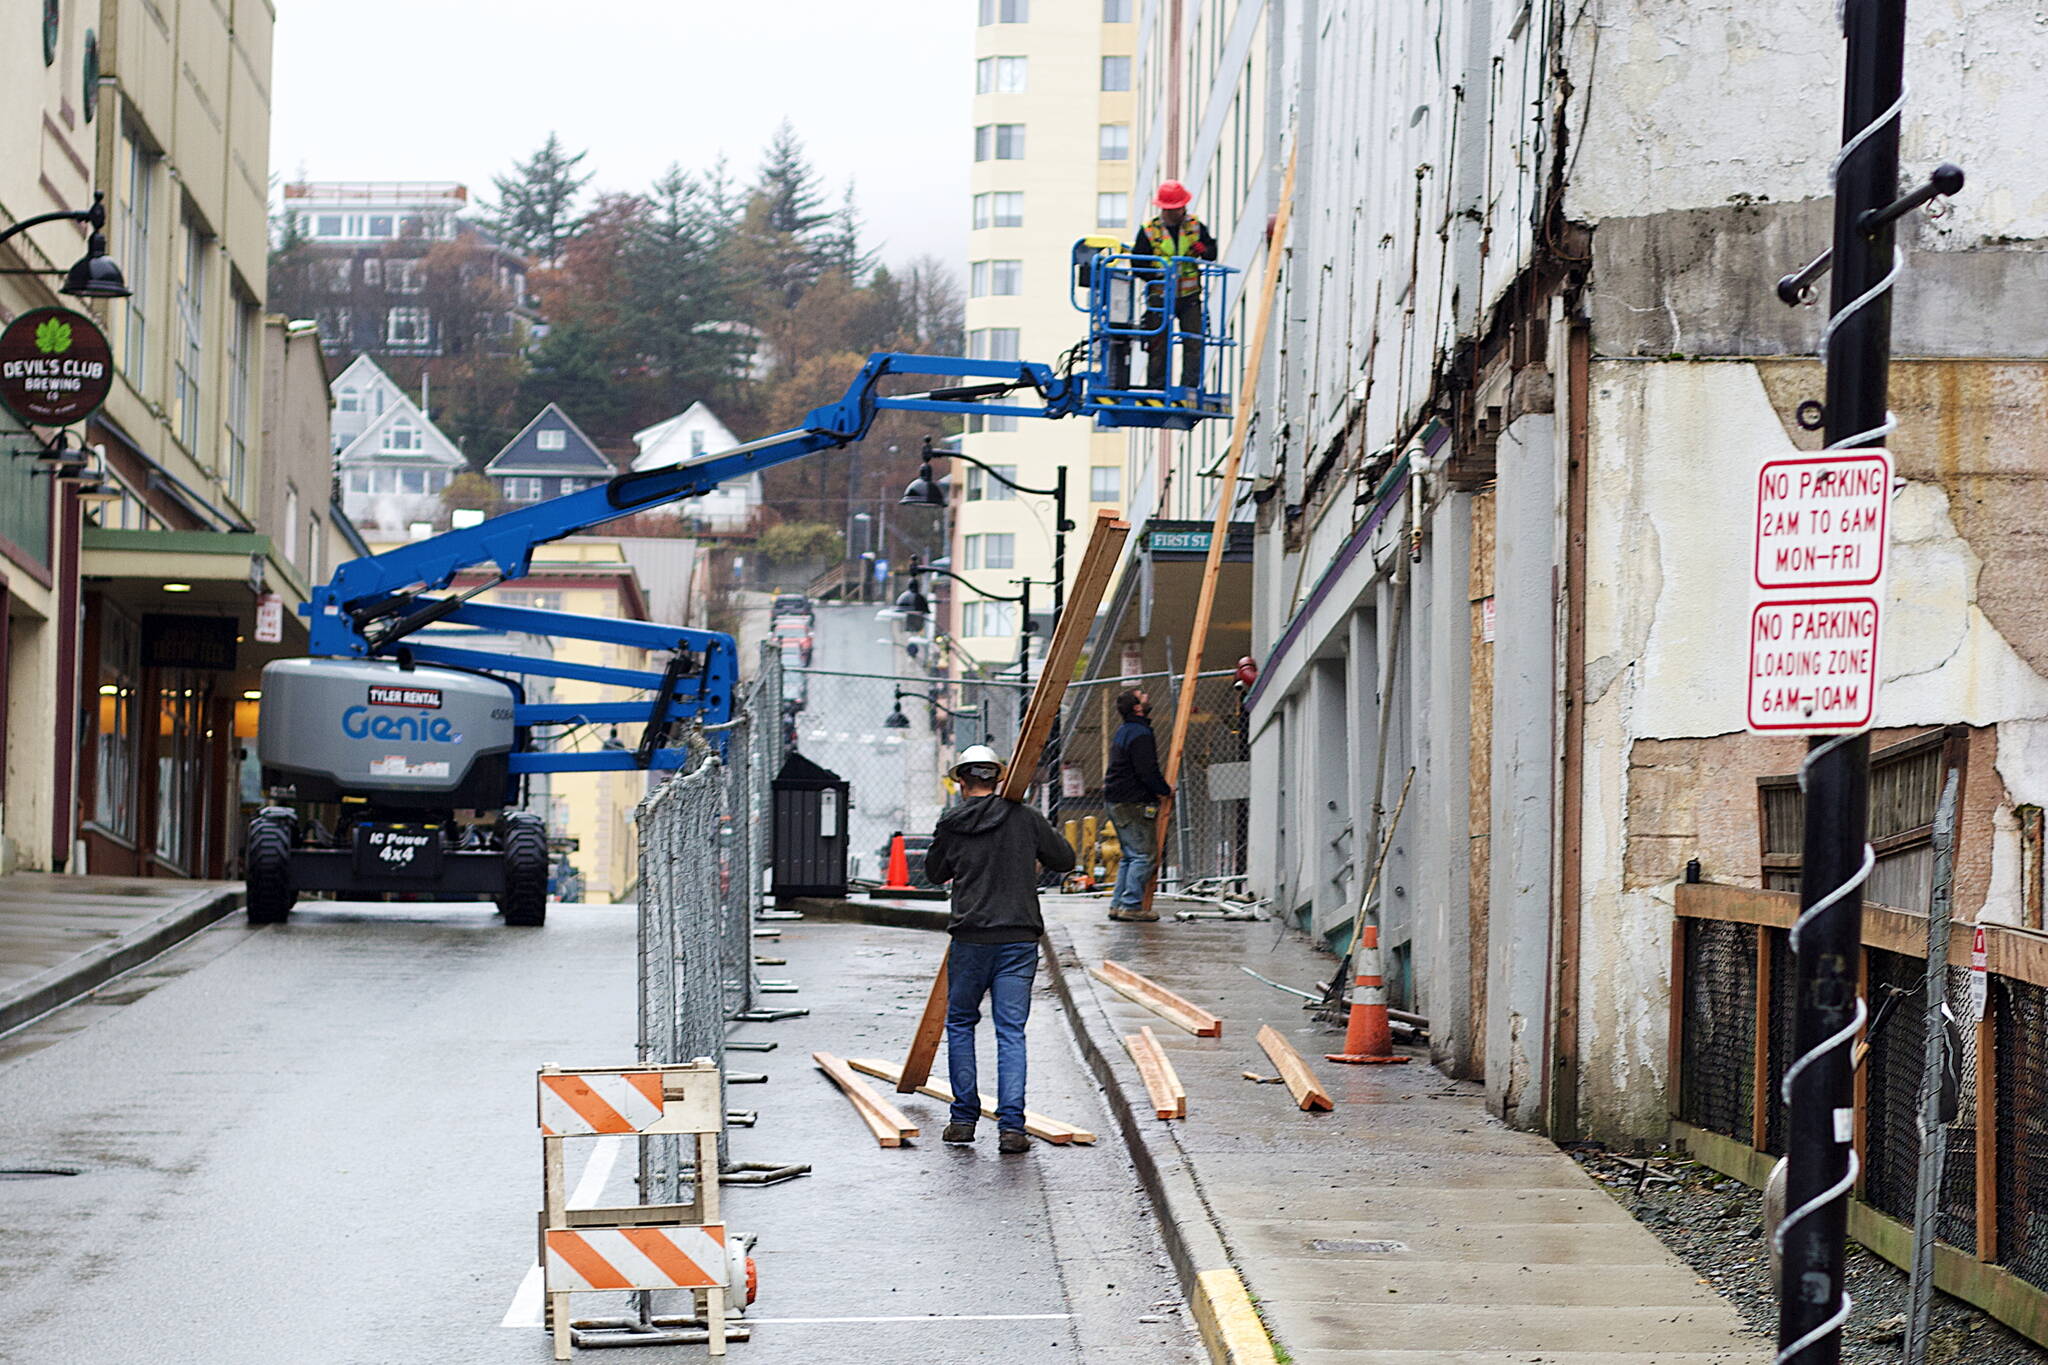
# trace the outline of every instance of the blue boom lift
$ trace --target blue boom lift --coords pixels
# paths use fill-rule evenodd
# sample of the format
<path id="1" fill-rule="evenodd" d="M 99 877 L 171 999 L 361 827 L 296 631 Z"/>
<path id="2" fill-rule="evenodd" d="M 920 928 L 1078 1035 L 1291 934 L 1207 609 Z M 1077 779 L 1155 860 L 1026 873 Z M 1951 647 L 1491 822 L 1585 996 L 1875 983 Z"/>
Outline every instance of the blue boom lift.
<path id="1" fill-rule="evenodd" d="M 1075 246 L 1075 303 L 1089 316 L 1089 336 L 1055 365 L 1018 360 L 874 353 L 839 401 L 813 410 L 798 428 L 665 468 L 642 471 L 341 565 L 309 602 L 311 657 L 276 661 L 264 670 L 257 747 L 271 801 L 250 822 L 245 855 L 250 921 L 281 922 L 302 891 L 496 900 L 508 925 L 539 925 L 545 920 L 548 855 L 542 819 L 518 808 L 525 774 L 680 768 L 688 759 L 680 728 L 728 721 L 740 672 L 735 640 L 721 633 L 474 601 L 485 590 L 526 576 L 536 547 L 631 514 L 708 492 L 723 482 L 861 440 L 884 410 L 1041 418 L 1088 417 L 1103 427 L 1187 428 L 1226 415 L 1228 269 L 1212 263 L 1117 255 L 1115 244 L 1087 238 Z M 599 666 L 506 652 L 496 638 L 507 633 L 633 647 L 666 661 L 660 671 Z M 1170 346 L 1201 345 L 1204 379 L 1198 387 L 1129 385 L 1129 355 L 1165 334 Z M 581 752 L 548 751 L 533 727 L 574 723 L 641 725 L 637 746 Z M 600 703 L 527 702 L 519 677 L 581 680 L 640 692 L 643 699 Z M 1158 303 L 1181 265 L 1204 277 L 1201 330 L 1184 332 Z M 332 803 L 338 811 L 331 829 L 286 803 Z M 474 585 L 451 592 L 458 574 L 482 570 Z"/>

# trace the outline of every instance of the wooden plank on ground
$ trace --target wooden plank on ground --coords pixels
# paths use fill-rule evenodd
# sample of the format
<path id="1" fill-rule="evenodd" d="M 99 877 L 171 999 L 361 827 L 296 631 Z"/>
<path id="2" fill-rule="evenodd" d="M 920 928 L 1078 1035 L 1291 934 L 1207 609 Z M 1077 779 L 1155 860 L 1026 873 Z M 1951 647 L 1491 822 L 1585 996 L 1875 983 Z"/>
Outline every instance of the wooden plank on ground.
<path id="1" fill-rule="evenodd" d="M 1091 971 L 1096 978 L 1118 992 L 1192 1034 L 1204 1037 L 1220 1037 L 1223 1031 L 1220 1018 L 1150 980 L 1113 961 L 1105 959 Z"/>
<path id="2" fill-rule="evenodd" d="M 1285 252 L 1299 147 L 1298 142 L 1290 152 L 1272 228 L 1266 242 L 1267 260 L 1250 344 L 1244 352 L 1245 369 L 1238 395 L 1230 442 L 1223 463 L 1214 519 L 1190 637 L 1189 651 L 1162 771 L 1167 787 L 1177 789 L 1190 721 L 1197 704 L 1197 689 L 1213 614 L 1215 597 L 1235 506 L 1242 457 L 1257 396 L 1280 271 Z M 1158 855 L 1144 889 L 1144 905 L 1151 906 L 1159 874 L 1166 863 L 1173 797 L 1161 800 L 1153 843 Z"/>
<path id="3" fill-rule="evenodd" d="M 845 1061 L 830 1053 L 813 1052 L 813 1061 L 847 1096 L 858 1114 L 882 1147 L 899 1147 L 904 1138 L 920 1136 L 920 1130 L 892 1105 L 878 1095 L 850 1069 Z"/>
<path id="4" fill-rule="evenodd" d="M 1301 1110 L 1334 1110 L 1334 1102 L 1305 1061 L 1287 1039 L 1270 1025 L 1263 1025 L 1257 1036 L 1257 1040 L 1285 1081 Z"/>
<path id="5" fill-rule="evenodd" d="M 912 1041 L 895 1083 L 898 1093 L 914 1093 L 928 1078 L 943 1032 L 947 1005 L 949 948 L 942 957 Z"/>
<path id="6" fill-rule="evenodd" d="M 1157 1118 L 1168 1119 L 1184 1116 L 1183 1101 L 1177 1102 L 1167 1074 L 1168 1067 L 1155 1039 L 1148 1027 L 1139 1034 L 1125 1036 L 1123 1041 L 1138 1070 Z"/>
<path id="7" fill-rule="evenodd" d="M 1159 1042 L 1149 1026 L 1143 1026 L 1140 1034 L 1149 1041 L 1160 1063 L 1175 1103 L 1177 1117 L 1185 1117 L 1187 1112 L 1187 1098 L 1185 1088 L 1163 1046 Z"/>
<path id="8" fill-rule="evenodd" d="M 1129 534 L 1130 526 L 1106 509 L 1098 513 L 1087 546 L 1042 661 L 1040 675 L 1027 708 L 1001 791 L 1005 798 L 1016 803 L 1024 799 L 1098 609 Z"/>
<path id="9" fill-rule="evenodd" d="M 1092 1144 L 1098 1139 L 1094 1132 L 1027 1109 L 1025 1113 L 1025 1128 L 1028 1133 L 1055 1145 Z M 847 1065 L 854 1070 L 894 1084 L 899 1084 L 902 1068 L 884 1059 L 848 1059 Z M 918 1086 L 915 1092 L 950 1104 L 955 1097 L 949 1087 L 936 1081 Z M 988 1118 L 995 1118 L 995 1101 L 985 1093 L 977 1096 L 980 1113 Z"/>

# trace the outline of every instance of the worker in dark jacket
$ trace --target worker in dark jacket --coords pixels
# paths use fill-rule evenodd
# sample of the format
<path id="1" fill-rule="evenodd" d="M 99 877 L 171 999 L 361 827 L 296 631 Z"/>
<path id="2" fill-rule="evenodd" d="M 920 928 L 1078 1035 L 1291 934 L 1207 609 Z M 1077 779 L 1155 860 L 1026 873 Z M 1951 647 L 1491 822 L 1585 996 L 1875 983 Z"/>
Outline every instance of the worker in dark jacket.
<path id="1" fill-rule="evenodd" d="M 1159 802 L 1172 794 L 1160 767 L 1150 717 L 1149 694 L 1141 688 L 1121 692 L 1116 703 L 1122 722 L 1112 739 L 1103 790 L 1122 851 L 1108 918 L 1123 921 L 1157 921 L 1157 912 L 1145 906 L 1145 893 L 1156 855 L 1156 834 Z"/>
<path id="2" fill-rule="evenodd" d="M 1194 265 L 1177 264 L 1159 284 L 1146 283 L 1148 307 L 1141 324 L 1144 329 L 1160 327 L 1159 333 L 1146 339 L 1148 358 L 1146 388 L 1163 390 L 1168 384 L 1167 352 L 1170 333 L 1176 330 L 1185 335 L 1181 343 L 1180 386 L 1199 389 L 1202 369 L 1204 332 L 1200 274 Z M 1154 199 L 1160 213 L 1142 227 L 1126 252 L 1131 256 L 1214 262 L 1217 258 L 1218 245 L 1212 231 L 1187 210 L 1192 195 L 1180 181 L 1169 180 L 1159 186 Z M 1126 388 L 1128 377 L 1112 375 L 1112 388 Z M 1162 319 L 1170 312 L 1172 323 L 1162 328 Z"/>
<path id="3" fill-rule="evenodd" d="M 1044 923 L 1037 895 L 1038 868 L 1061 874 L 1077 865 L 1073 848 L 1037 810 L 999 795 L 1002 765 L 989 747 L 976 745 L 963 752 L 953 771 L 965 800 L 942 814 L 925 858 L 925 875 L 935 884 L 951 883 L 946 1031 L 950 1083 L 955 1097 L 941 1138 L 948 1143 L 972 1143 L 980 1111 L 975 1043 L 983 996 L 990 998 L 997 1047 L 999 1151 L 1007 1154 L 1025 1151 L 1029 1145 L 1024 1123 L 1027 1064 L 1025 1030 Z"/>

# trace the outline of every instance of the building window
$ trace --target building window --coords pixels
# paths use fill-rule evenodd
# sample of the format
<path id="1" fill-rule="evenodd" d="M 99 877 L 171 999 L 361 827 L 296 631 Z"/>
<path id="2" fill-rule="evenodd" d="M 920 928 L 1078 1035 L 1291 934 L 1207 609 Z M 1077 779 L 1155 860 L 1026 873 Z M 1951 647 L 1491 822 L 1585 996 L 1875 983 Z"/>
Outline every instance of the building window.
<path id="1" fill-rule="evenodd" d="M 1128 56 L 1103 56 L 1100 63 L 1100 89 L 1104 92 L 1129 92 L 1132 88 L 1132 58 Z"/>
<path id="2" fill-rule="evenodd" d="M 346 475 L 346 489 L 349 494 L 368 495 L 371 491 L 371 481 L 370 472 L 365 469 L 351 469 Z"/>
<path id="3" fill-rule="evenodd" d="M 323 214 L 316 217 L 313 236 L 331 238 L 341 236 L 343 229 L 343 218 L 338 215 Z"/>
<path id="4" fill-rule="evenodd" d="M 426 309 L 415 307 L 398 307 L 390 309 L 387 315 L 387 343 L 396 346 L 426 344 L 429 336 L 429 317 Z"/>
<path id="5" fill-rule="evenodd" d="M 353 279 L 353 261 L 349 258 L 342 258 L 324 263 L 324 270 L 320 272 L 325 274 L 327 288 L 330 293 L 346 293 L 351 290 Z"/>
<path id="6" fill-rule="evenodd" d="M 1130 153 L 1130 125 L 1121 124 L 1104 124 L 1099 126 L 1099 159 L 1109 161 L 1128 160 Z"/>
<path id="7" fill-rule="evenodd" d="M 984 26 L 999 23 L 1024 23 L 1029 21 L 1029 0 L 979 0 L 979 23 Z"/>
<path id="8" fill-rule="evenodd" d="M 1873 752 L 1870 757 L 1868 838 L 1876 853 L 1874 868 L 1864 888 L 1865 899 L 1878 904 L 1925 914 L 1931 903 L 1933 884 L 1933 821 L 1941 787 L 1949 768 L 1966 769 L 1967 733 L 1952 727 L 1934 730 Z M 1796 775 L 1758 778 L 1762 883 L 1766 889 L 1800 890 L 1804 807 Z"/>
<path id="9" fill-rule="evenodd" d="M 969 434 L 994 433 L 992 434 L 1013 433 L 1019 430 L 1019 417 L 1013 414 L 992 414 L 987 416 L 971 415 L 965 418 L 965 430 Z"/>
<path id="10" fill-rule="evenodd" d="M 1024 196 L 1022 192 L 991 192 L 973 195 L 973 227 L 977 229 L 1017 227 L 1023 226 L 1023 208 Z"/>
<path id="11" fill-rule="evenodd" d="M 418 451 L 421 447 L 419 430 L 408 423 L 402 421 L 394 423 L 387 431 L 382 446 L 387 450 L 406 452 Z"/>
<path id="12" fill-rule="evenodd" d="M 1097 466 L 1090 469 L 1090 501 L 1100 503 L 1118 503 L 1121 499 L 1121 480 L 1122 468 L 1118 466 Z"/>
<path id="13" fill-rule="evenodd" d="M 973 261 L 970 267 L 970 297 L 1013 296 L 1021 293 L 1021 259 Z"/>
<path id="14" fill-rule="evenodd" d="M 191 670 L 167 669 L 158 672 L 157 704 L 156 855 L 177 870 L 192 872 L 195 836 L 207 818 L 202 798 L 206 773 L 206 715 L 213 685 L 210 675 Z"/>
<path id="15" fill-rule="evenodd" d="M 387 289 L 392 293 L 415 294 L 421 292 L 423 285 L 423 275 L 419 262 L 412 260 L 390 260 L 385 263 L 384 277 Z"/>
<path id="16" fill-rule="evenodd" d="M 1016 478 L 1016 466 L 992 466 L 997 477 L 992 477 L 979 467 L 970 466 L 967 473 L 965 501 L 1015 501 L 1016 491 L 1000 480 L 1007 479 L 1014 482 Z"/>
<path id="17" fill-rule="evenodd" d="M 1130 195 L 1126 192 L 1102 192 L 1097 194 L 1096 225 L 1100 228 L 1123 228 L 1128 226 Z"/>
<path id="18" fill-rule="evenodd" d="M 368 218 L 367 235 L 373 238 L 388 238 L 394 235 L 394 218 L 389 215 L 373 215 Z"/>
<path id="19" fill-rule="evenodd" d="M 206 270 L 212 238 L 189 218 L 184 225 L 184 247 L 181 270 L 176 293 L 176 308 L 181 334 L 176 351 L 173 393 L 179 438 L 189 451 L 197 452 L 200 434 L 200 381 L 203 349 Z"/>
<path id="20" fill-rule="evenodd" d="M 229 387 L 225 417 L 226 446 L 221 474 L 229 498 L 240 506 L 246 499 L 247 450 L 246 446 L 257 321 L 257 306 L 237 298 L 229 327 Z"/>
<path id="21" fill-rule="evenodd" d="M 347 345 L 352 334 L 352 315 L 349 309 L 320 309 L 315 312 L 319 331 L 323 339 L 343 345 Z"/>
<path id="22" fill-rule="evenodd" d="M 381 274 L 381 263 L 379 259 L 373 256 L 364 259 L 362 263 L 362 274 L 363 282 L 367 285 L 374 285 L 380 282 Z"/>
<path id="23" fill-rule="evenodd" d="M 692 430 L 689 435 L 689 456 L 693 459 L 700 457 L 706 450 L 706 434 L 701 430 Z"/>
<path id="24" fill-rule="evenodd" d="M 969 358 L 1013 361 L 1020 359 L 1020 328 L 984 328 L 970 330 L 968 334 Z"/>
<path id="25" fill-rule="evenodd" d="M 132 139 L 129 144 L 122 210 L 128 236 L 122 262 L 131 294 L 126 305 L 123 367 L 131 384 L 143 389 L 147 336 L 148 283 L 151 263 L 150 237 L 154 180 L 158 158 Z"/>
<path id="26" fill-rule="evenodd" d="M 966 565 L 969 570 L 988 569 L 1009 569 L 1014 567 L 1015 536 L 1011 533 L 986 533 L 963 536 Z"/>
<path id="27" fill-rule="evenodd" d="M 95 778 L 93 822 L 109 833 L 131 842 L 136 836 L 135 788 L 136 712 L 139 701 L 139 638 L 135 625 L 110 608 L 101 613 L 97 709 L 94 728 Z"/>
<path id="28" fill-rule="evenodd" d="M 1103 0 L 1102 15 L 1102 23 L 1127 23 L 1133 20 L 1133 7 L 1132 0 Z"/>
<path id="29" fill-rule="evenodd" d="M 1024 159 L 1025 151 L 1025 124 L 1000 124 L 980 125 L 975 130 L 975 161 Z"/>
<path id="30" fill-rule="evenodd" d="M 536 448 L 544 451 L 561 451 L 566 449 L 566 432 L 562 429 L 545 429 L 536 433 Z"/>
<path id="31" fill-rule="evenodd" d="M 976 66 L 976 94 L 1024 93 L 1026 89 L 1028 58 L 1020 56 L 995 56 L 978 59 Z"/>
<path id="32" fill-rule="evenodd" d="M 503 495 L 508 502 L 527 503 L 540 501 L 544 496 L 541 479 L 537 477 L 509 477 L 501 480 Z"/>
<path id="33" fill-rule="evenodd" d="M 961 635 L 967 638 L 1005 637 L 1017 634 L 1016 603 L 973 600 L 961 603 L 962 624 Z"/>
<path id="34" fill-rule="evenodd" d="M 339 391 L 337 399 L 337 410 L 341 412 L 354 413 L 361 411 L 361 403 L 359 391 L 351 387 L 344 387 Z"/>

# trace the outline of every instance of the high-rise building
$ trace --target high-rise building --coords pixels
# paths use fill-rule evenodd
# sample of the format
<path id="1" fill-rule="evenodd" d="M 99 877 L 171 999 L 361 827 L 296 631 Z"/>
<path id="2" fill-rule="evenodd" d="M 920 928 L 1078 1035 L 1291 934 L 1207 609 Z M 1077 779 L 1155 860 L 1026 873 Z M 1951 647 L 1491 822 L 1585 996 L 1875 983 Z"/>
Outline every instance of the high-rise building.
<path id="1" fill-rule="evenodd" d="M 1136 33 L 1131 0 L 979 0 L 976 54 L 966 320 L 970 356 L 1054 361 L 1082 338 L 1087 320 L 1071 303 L 1069 262 L 1074 240 L 1099 233 L 1127 239 L 1132 219 L 1132 111 Z M 947 628 L 974 661 L 997 666 L 1017 659 L 1024 622 L 1018 604 L 991 599 L 1018 596 L 1026 578 L 1040 643 L 1050 634 L 1055 514 L 1051 497 L 1016 492 L 963 461 L 949 471 L 955 485 L 951 567 L 975 586 L 955 585 Z M 1049 490 L 1066 469 L 1068 517 L 1085 527 L 1098 506 L 1123 507 L 1126 439 L 1077 420 L 1054 422 L 992 416 L 972 420 L 961 449 L 1019 484 Z M 1078 563 L 1078 537 L 1069 559 Z"/>

